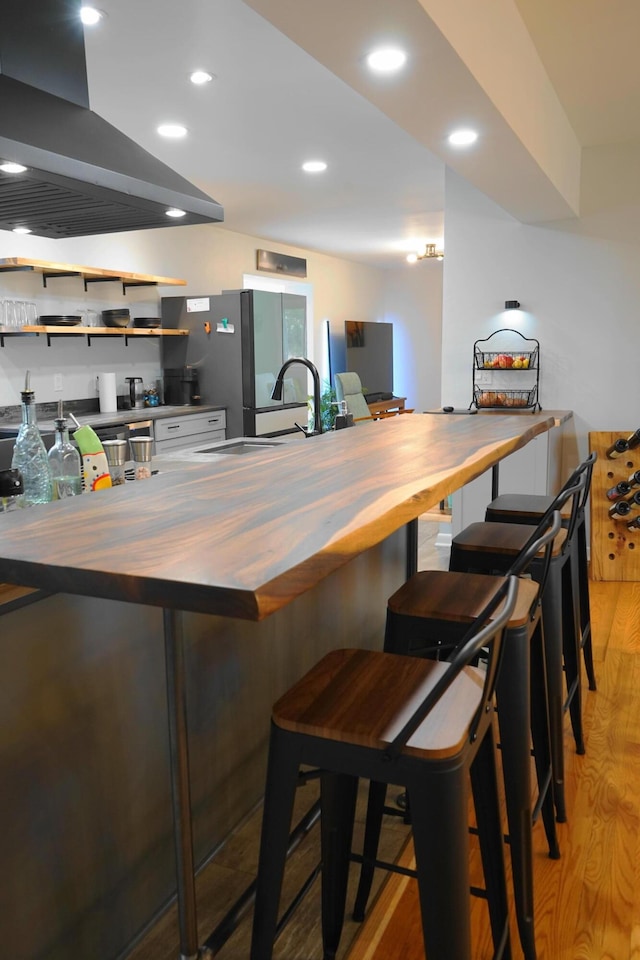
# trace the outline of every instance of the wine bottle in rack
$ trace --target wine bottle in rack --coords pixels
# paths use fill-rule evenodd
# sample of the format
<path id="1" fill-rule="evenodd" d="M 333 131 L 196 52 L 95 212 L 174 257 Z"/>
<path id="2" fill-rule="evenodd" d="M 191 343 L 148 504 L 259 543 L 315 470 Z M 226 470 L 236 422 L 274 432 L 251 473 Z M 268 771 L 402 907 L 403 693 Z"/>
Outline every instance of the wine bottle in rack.
<path id="1" fill-rule="evenodd" d="M 636 490 L 631 496 L 627 498 L 626 502 L 629 503 L 630 507 L 637 509 L 640 508 L 640 490 Z"/>
<path id="2" fill-rule="evenodd" d="M 637 470 L 629 476 L 628 481 L 629 486 L 632 488 L 640 485 L 640 470 Z"/>
<path id="3" fill-rule="evenodd" d="M 621 497 L 623 497 L 630 493 L 631 489 L 631 485 L 628 481 L 622 480 L 605 492 L 607 497 L 611 501 L 615 501 Z"/>
<path id="4" fill-rule="evenodd" d="M 640 513 L 631 520 L 627 522 L 627 529 L 633 531 L 640 530 Z"/>
<path id="5" fill-rule="evenodd" d="M 618 438 L 605 452 L 606 457 L 610 459 L 615 459 L 628 451 L 629 447 L 629 441 L 623 438 Z"/>
<path id="6" fill-rule="evenodd" d="M 614 520 L 624 519 L 631 513 L 632 505 L 627 500 L 621 499 L 612 504 L 608 511 L 609 517 Z"/>
<path id="7" fill-rule="evenodd" d="M 636 431 L 627 438 L 628 449 L 634 449 L 640 445 L 640 427 Z"/>

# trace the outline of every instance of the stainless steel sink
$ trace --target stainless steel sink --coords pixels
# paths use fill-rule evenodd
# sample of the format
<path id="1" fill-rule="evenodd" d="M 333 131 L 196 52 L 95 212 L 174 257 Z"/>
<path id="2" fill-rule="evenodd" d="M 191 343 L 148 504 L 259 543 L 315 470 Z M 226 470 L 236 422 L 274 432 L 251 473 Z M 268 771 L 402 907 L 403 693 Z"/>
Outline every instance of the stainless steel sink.
<path id="1" fill-rule="evenodd" d="M 242 455 L 254 452 L 263 448 L 279 446 L 283 444 L 279 441 L 245 440 L 241 440 L 234 443 L 226 443 L 198 450 L 193 452 L 200 454 L 223 454 Z"/>

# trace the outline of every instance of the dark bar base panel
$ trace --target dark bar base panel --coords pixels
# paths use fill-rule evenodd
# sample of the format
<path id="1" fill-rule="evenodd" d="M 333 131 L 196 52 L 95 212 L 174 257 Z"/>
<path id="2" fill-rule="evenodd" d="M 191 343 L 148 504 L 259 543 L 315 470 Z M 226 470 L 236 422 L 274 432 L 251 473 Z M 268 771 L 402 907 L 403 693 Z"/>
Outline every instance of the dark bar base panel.
<path id="1" fill-rule="evenodd" d="M 169 761 L 166 675 L 162 609 L 58 594 L 0 616 L 0 815 L 4 827 L 0 858 L 0 909 L 3 955 L 29 960 L 67 960 L 72 956 L 117 960 L 175 896 L 175 865 Z M 258 623 L 187 613 L 182 615 L 196 865 L 203 862 L 257 803 L 263 791 L 270 712 L 273 701 L 329 650 L 341 646 L 382 647 L 386 598 L 405 580 L 408 532 L 404 528 L 342 568 L 276 614 Z"/>

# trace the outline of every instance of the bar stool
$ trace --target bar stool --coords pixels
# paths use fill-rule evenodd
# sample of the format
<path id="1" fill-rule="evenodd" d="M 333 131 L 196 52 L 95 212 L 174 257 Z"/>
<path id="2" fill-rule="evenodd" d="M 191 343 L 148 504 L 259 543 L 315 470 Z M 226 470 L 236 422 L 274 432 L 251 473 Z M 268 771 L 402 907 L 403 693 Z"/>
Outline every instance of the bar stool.
<path id="1" fill-rule="evenodd" d="M 546 577 L 539 584 L 529 579 L 519 579 L 516 604 L 506 627 L 501 665 L 496 688 L 496 693 L 513 877 L 515 909 L 523 952 L 527 960 L 536 960 L 533 907 L 533 878 L 532 823 L 541 809 L 551 857 L 555 859 L 560 856 L 555 829 L 543 631 L 540 605 Z M 438 571 L 418 571 L 388 600 L 384 650 L 412 656 L 444 657 L 457 642 L 502 583 L 502 578 L 478 574 Z M 385 801 L 386 784 L 371 782 L 362 858 L 363 862 L 353 915 L 356 921 L 363 920 L 373 878 Z M 536 528 L 530 543 L 513 565 L 509 575 L 522 576 L 541 550 L 545 550 L 548 570 L 553 542 L 561 527 L 560 513 L 556 512 L 541 528 Z M 530 729 L 533 743 L 538 785 L 536 810 L 532 811 L 530 772 Z"/>
<path id="2" fill-rule="evenodd" d="M 572 485 L 585 472 L 586 480 L 579 503 L 574 535 L 570 548 L 573 552 L 572 569 L 574 573 L 574 588 L 580 613 L 580 644 L 583 654 L 589 689 L 593 691 L 597 690 L 593 660 L 589 592 L 589 583 L 586 526 L 586 504 L 590 491 L 593 468 L 598 455 L 594 451 L 573 472 L 562 488 L 563 490 Z M 486 522 L 501 522 L 537 524 L 554 500 L 553 496 L 526 494 L 503 494 L 494 499 L 487 508 L 485 518 Z"/>
<path id="3" fill-rule="evenodd" d="M 496 960 L 511 958 L 502 834 L 500 820 L 492 706 L 504 631 L 516 601 L 517 578 L 508 578 L 448 663 L 375 651 L 337 650 L 326 656 L 276 703 L 273 710 L 250 960 L 271 960 L 293 803 L 300 764 L 321 768 L 322 932 L 325 960 L 335 957 L 342 931 L 358 779 L 362 777 L 405 787 L 413 808 L 413 833 L 425 952 L 430 960 L 472 960 L 469 897 L 468 783 L 471 778 Z M 471 666 L 481 649 L 489 649 L 486 671 Z"/>
<path id="4" fill-rule="evenodd" d="M 560 530 L 554 541 L 547 582 L 542 600 L 542 617 L 544 626 L 554 792 L 557 819 L 561 822 L 567 821 L 564 788 L 563 716 L 565 709 L 569 709 L 577 754 L 585 754 L 581 708 L 581 676 L 579 666 L 578 612 L 575 605 L 571 568 L 572 554 L 568 548 L 575 528 L 578 504 L 586 479 L 584 472 L 574 484 L 558 494 L 542 519 L 547 519 L 555 511 L 561 511 L 565 503 L 572 502 L 568 526 Z M 450 559 L 450 571 L 505 574 L 531 536 L 531 525 L 480 521 L 471 524 L 453 538 Z M 530 566 L 531 577 L 539 581 L 543 573 L 542 561 L 535 557 Z M 562 685 L 563 665 L 567 688 L 567 699 L 563 700 Z"/>

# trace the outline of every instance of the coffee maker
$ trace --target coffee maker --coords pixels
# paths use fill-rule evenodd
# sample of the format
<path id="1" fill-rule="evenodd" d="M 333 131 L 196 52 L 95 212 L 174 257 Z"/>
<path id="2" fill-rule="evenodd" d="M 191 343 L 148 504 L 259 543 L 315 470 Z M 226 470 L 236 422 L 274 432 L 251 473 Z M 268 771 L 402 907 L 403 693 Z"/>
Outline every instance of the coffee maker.
<path id="1" fill-rule="evenodd" d="M 199 382 L 197 369 L 191 366 L 186 366 L 182 368 L 164 369 L 165 405 L 199 405 L 201 401 L 199 389 Z"/>

